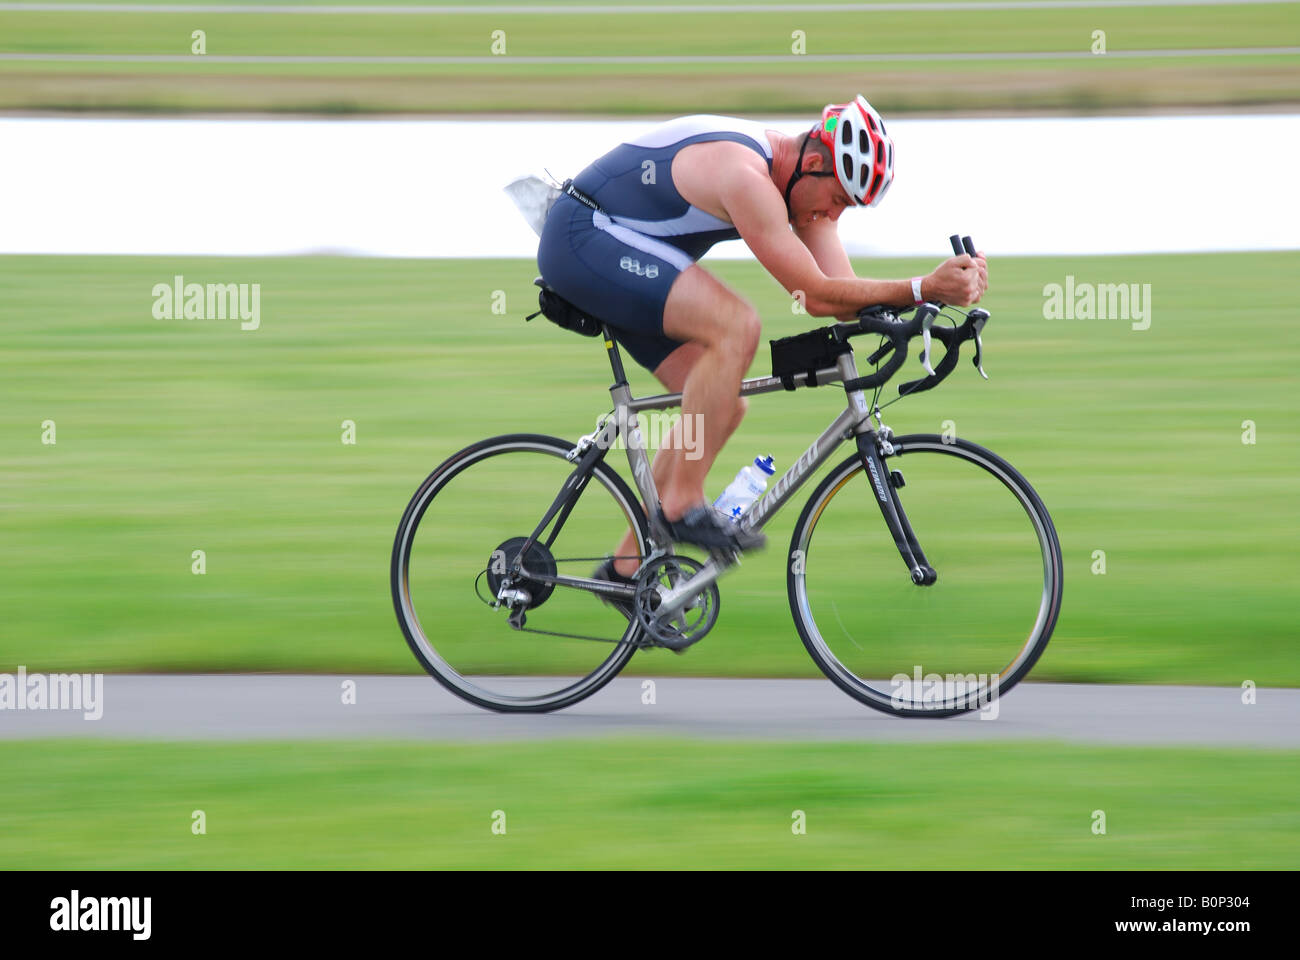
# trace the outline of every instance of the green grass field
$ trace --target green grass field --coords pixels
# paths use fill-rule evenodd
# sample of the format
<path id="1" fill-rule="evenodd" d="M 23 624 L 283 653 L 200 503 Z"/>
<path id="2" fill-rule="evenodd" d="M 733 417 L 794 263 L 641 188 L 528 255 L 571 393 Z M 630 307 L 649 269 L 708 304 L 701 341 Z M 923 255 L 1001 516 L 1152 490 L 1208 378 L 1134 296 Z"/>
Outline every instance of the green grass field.
<path id="1" fill-rule="evenodd" d="M 1057 744 L 803 744 L 711 743 L 639 740 L 524 744 L 406 745 L 387 743 L 147 744 L 77 741 L 0 743 L 0 762 L 24 775 L 12 780 L 0 813 L 0 869 L 394 869 L 523 868 L 567 869 L 822 868 L 853 869 L 1290 869 L 1300 855 L 1300 817 L 1294 804 L 1297 764 L 1295 752 L 1080 747 Z M 203 811 L 206 834 L 192 833 L 194 811 Z M 803 811 L 806 834 L 794 834 L 795 811 Z M 1105 814 L 1105 833 L 1093 833 L 1097 810 Z"/>
<path id="2" fill-rule="evenodd" d="M 191 55 L 192 32 L 204 30 L 207 56 L 266 56 L 489 57 L 486 63 L 221 63 L 201 56 L 175 63 L 0 61 L 0 109 L 180 111 L 431 112 L 592 113 L 801 112 L 861 88 L 883 112 L 1048 109 L 1078 111 L 1140 107 L 1222 107 L 1296 102 L 1300 97 L 1296 54 L 1195 58 L 1127 57 L 1131 51 L 1265 48 L 1300 45 L 1300 7 L 1294 4 L 1223 5 L 1176 7 L 878 11 L 776 11 L 596 14 L 492 12 L 491 5 L 469 15 L 258 14 L 239 12 L 0 12 L 0 53 L 48 55 Z M 518 62 L 519 57 L 786 56 L 778 63 L 567 64 Z M 945 54 L 990 52 L 1087 54 L 1081 59 L 959 61 Z M 922 61 L 825 62 L 816 57 L 867 54 L 923 54 Z M 1095 31 L 1104 31 L 1106 55 L 1093 56 Z"/>
<path id="3" fill-rule="evenodd" d="M 418 671 L 395 625 L 387 584 L 392 535 L 406 502 L 425 474 L 452 452 L 487 435 L 526 430 L 576 438 L 608 407 L 608 367 L 599 344 L 520 317 L 534 308 L 534 264 L 523 261 L 2 257 L 0 370 L 0 664 L 38 670 Z M 993 260 L 985 384 L 965 362 L 940 389 L 889 408 L 896 432 L 937 432 L 951 419 L 958 434 L 1002 453 L 1032 481 L 1053 514 L 1065 556 L 1065 606 L 1055 637 L 1032 677 L 1041 680 L 1300 684 L 1295 627 L 1297 448 L 1294 385 L 1300 318 L 1285 294 L 1300 257 L 1288 254 Z M 661 652 L 634 657 L 631 672 L 818 676 L 793 631 L 785 594 L 784 551 L 796 516 L 790 510 L 768 528 L 774 546 L 723 581 L 723 615 L 715 632 L 681 658 Z M 788 465 L 841 406 L 843 394 L 833 388 L 760 397 L 710 476 L 708 490 L 719 491 L 743 462 L 762 451 Z M 152 288 L 179 273 L 194 282 L 261 283 L 261 329 L 241 332 L 237 320 L 154 320 Z M 1152 326 L 1136 332 L 1127 320 L 1043 320 L 1043 287 L 1068 275 L 1081 281 L 1152 284 Z M 756 263 L 705 262 L 760 307 L 769 337 L 810 327 Z M 863 276 L 909 276 L 932 264 L 900 260 L 857 264 Z M 194 550 L 206 551 L 206 574 L 191 573 Z M 356 422 L 356 445 L 341 443 L 345 419 Z M 652 379 L 638 369 L 633 386 L 650 393 Z M 1246 420 L 1255 423 L 1255 443 L 1242 443 Z M 1106 573 L 1093 574 L 1098 550 L 1105 552 Z M 56 444 L 41 442 L 53 420 Z"/>

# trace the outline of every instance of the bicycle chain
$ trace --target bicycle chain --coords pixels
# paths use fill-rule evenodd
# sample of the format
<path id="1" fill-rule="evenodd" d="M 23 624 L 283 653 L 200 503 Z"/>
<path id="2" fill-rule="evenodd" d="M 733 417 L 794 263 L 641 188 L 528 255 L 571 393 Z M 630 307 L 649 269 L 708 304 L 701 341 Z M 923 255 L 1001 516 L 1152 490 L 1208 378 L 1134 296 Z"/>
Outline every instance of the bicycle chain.
<path id="1" fill-rule="evenodd" d="M 614 640 L 605 637 L 599 637 L 519 626 L 515 628 L 518 632 L 527 632 L 570 639 L 578 639 L 612 644 L 616 646 L 628 643 L 621 638 Z M 608 559 L 616 560 L 623 559 L 644 559 L 638 555 L 623 555 L 605 556 L 596 557 L 555 558 L 554 563 L 602 561 Z M 474 588 L 477 597 L 487 605 L 496 608 L 500 601 L 486 599 L 479 591 L 479 582 L 489 571 L 485 569 L 476 576 Z M 648 637 L 640 641 L 632 641 L 629 645 L 642 649 L 656 645 Z"/>

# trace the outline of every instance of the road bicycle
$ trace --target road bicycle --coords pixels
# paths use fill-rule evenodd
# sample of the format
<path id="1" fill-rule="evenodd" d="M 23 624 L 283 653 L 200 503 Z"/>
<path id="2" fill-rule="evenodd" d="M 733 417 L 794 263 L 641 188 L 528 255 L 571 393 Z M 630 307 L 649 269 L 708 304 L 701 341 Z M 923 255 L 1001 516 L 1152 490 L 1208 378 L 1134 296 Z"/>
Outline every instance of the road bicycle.
<path id="1" fill-rule="evenodd" d="M 756 531 L 767 525 L 847 440 L 854 451 L 823 474 L 796 520 L 785 559 L 787 593 L 795 627 L 812 660 L 840 689 L 869 707 L 904 717 L 946 717 L 985 707 L 1024 678 L 1044 651 L 1060 613 L 1063 572 L 1058 538 L 1045 505 L 1022 475 L 998 455 L 957 435 L 895 435 L 882 419 L 882 407 L 937 386 L 954 370 L 965 341 L 974 342 L 973 364 L 984 378 L 982 333 L 991 314 L 928 303 L 907 310 L 867 307 L 856 318 L 771 342 L 774 374 L 743 380 L 741 397 L 841 384 L 846 406 L 737 522 Z M 483 439 L 448 457 L 421 484 L 401 517 L 392 553 L 391 582 L 396 616 L 414 656 L 435 679 L 468 702 L 499 712 L 542 712 L 576 704 L 611 681 L 639 649 L 664 648 L 681 654 L 713 629 L 720 613 L 719 578 L 742 560 L 735 552 L 715 551 L 699 560 L 673 545 L 654 506 L 659 500 L 637 414 L 680 407 L 681 393 L 633 397 L 617 346 L 606 325 L 563 300 L 539 278 L 541 311 L 562 327 L 602 339 L 611 367 L 613 409 L 577 442 L 528 432 Z M 630 587 L 591 576 L 629 530 L 641 565 Z M 921 377 L 898 386 L 898 397 L 880 405 L 882 387 L 900 370 L 916 337 L 922 338 Z M 867 361 L 874 371 L 860 376 L 851 340 L 865 334 L 881 337 Z M 624 446 L 635 489 L 606 460 L 618 445 Z M 936 364 L 931 351 L 936 340 L 946 349 Z M 778 632 L 778 624 L 765 622 L 750 628 Z M 744 646 L 735 656 L 744 673 Z"/>

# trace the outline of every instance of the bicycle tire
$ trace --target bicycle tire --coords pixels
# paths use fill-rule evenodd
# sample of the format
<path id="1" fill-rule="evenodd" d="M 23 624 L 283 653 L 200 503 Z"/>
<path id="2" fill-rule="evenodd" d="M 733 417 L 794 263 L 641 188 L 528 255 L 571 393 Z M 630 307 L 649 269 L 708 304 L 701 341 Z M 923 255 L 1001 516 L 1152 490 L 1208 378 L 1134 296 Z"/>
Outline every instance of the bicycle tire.
<path id="1" fill-rule="evenodd" d="M 1037 619 L 1020 652 L 997 677 L 991 695 L 1001 697 L 1025 677 L 1040 658 L 1049 641 L 1059 615 L 1062 600 L 1063 568 L 1058 537 L 1047 509 L 1028 481 L 1008 462 L 987 449 L 960 438 L 946 438 L 932 434 L 918 434 L 892 438 L 893 452 L 885 457 L 886 465 L 905 460 L 909 454 L 936 453 L 960 458 L 990 473 L 1015 495 L 1034 526 L 1043 560 L 1043 590 Z M 808 597 L 806 563 L 787 562 L 787 588 L 791 610 L 799 636 L 814 662 L 841 690 L 868 706 L 896 716 L 938 718 L 955 716 L 985 705 L 989 691 L 974 690 L 920 705 L 914 699 L 900 705 L 896 697 L 886 697 L 843 664 L 831 650 L 815 620 Z M 860 457 L 854 454 L 831 470 L 812 493 L 794 527 L 790 543 L 790 557 L 808 558 L 818 519 L 837 493 L 864 469 Z M 882 622 L 887 622 L 890 611 L 881 610 Z M 921 533 L 922 546 L 927 538 Z"/>
<path id="2" fill-rule="evenodd" d="M 410 595 L 409 574 L 410 555 L 416 531 L 430 504 L 447 483 L 476 463 L 517 449 L 552 454 L 563 460 L 574 444 L 555 437 L 535 434 L 508 434 L 479 441 L 450 456 L 429 474 L 408 503 L 397 530 L 391 561 L 391 588 L 396 616 L 409 648 L 427 672 L 452 693 L 476 705 L 499 712 L 544 712 L 569 706 L 594 694 L 619 673 L 636 650 L 640 628 L 630 622 L 621 642 L 615 644 L 611 652 L 591 673 L 570 685 L 545 695 L 523 697 L 494 694 L 457 671 L 438 653 L 421 624 Z M 613 495 L 637 533 L 639 553 L 645 556 L 650 533 L 644 509 L 628 484 L 604 461 L 596 463 L 591 473 Z"/>

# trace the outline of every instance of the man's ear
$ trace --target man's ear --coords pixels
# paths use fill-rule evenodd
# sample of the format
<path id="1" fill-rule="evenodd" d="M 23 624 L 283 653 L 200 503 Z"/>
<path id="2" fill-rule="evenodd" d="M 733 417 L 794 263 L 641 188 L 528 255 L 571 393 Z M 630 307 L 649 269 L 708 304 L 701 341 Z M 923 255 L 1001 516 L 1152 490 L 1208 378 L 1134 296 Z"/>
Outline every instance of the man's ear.
<path id="1" fill-rule="evenodd" d="M 810 152 L 807 156 L 807 160 L 804 165 L 804 172 L 819 172 L 823 170 L 824 164 L 824 160 L 820 153 L 816 152 Z"/>

